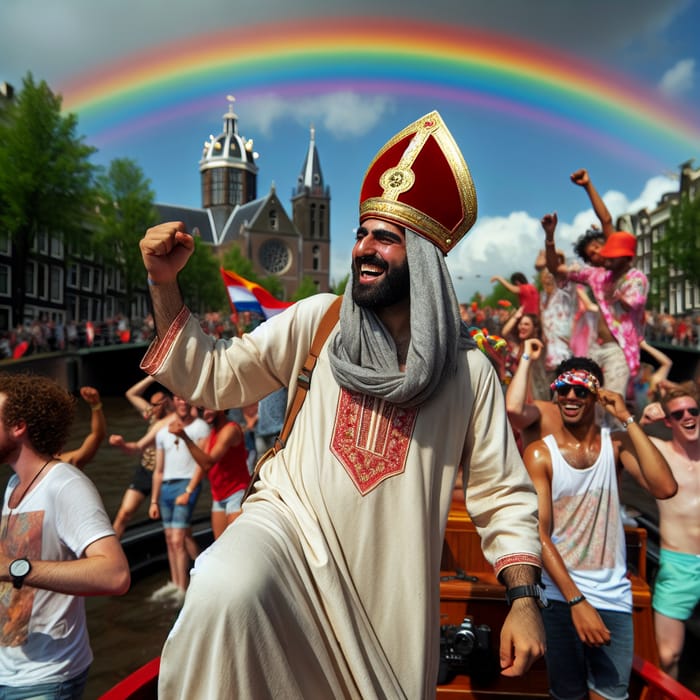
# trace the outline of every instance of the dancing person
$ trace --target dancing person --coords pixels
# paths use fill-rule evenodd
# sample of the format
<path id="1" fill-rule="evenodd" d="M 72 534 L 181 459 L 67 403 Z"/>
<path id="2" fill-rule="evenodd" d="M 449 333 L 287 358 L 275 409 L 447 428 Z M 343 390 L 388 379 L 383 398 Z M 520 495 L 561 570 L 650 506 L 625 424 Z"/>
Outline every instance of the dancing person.
<path id="1" fill-rule="evenodd" d="M 210 426 L 211 430 L 203 448 L 190 438 L 180 420 L 175 421 L 168 430 L 182 439 L 200 468 L 209 479 L 212 495 L 212 504 L 211 519 L 214 539 L 218 538 L 229 524 L 239 515 L 244 493 L 250 482 L 250 473 L 248 467 L 244 433 L 239 424 L 227 418 L 227 412 L 204 409 L 202 415 L 203 420 Z M 177 497 L 175 501 L 176 505 L 186 505 L 190 494 L 185 493 Z"/>
<path id="2" fill-rule="evenodd" d="M 700 410 L 695 396 L 681 389 L 671 391 L 662 398 L 661 403 L 665 417 L 664 422 L 671 432 L 671 440 L 665 441 L 654 437 L 650 438 L 666 459 L 678 484 L 678 491 L 673 498 L 658 501 L 660 536 L 660 555 L 659 568 L 654 582 L 653 605 L 656 638 L 662 668 L 674 678 L 678 677 L 679 663 L 685 640 L 685 624 L 700 601 L 700 514 L 698 510 L 700 499 Z"/>
<path id="3" fill-rule="evenodd" d="M 657 499 L 668 499 L 676 493 L 677 484 L 665 459 L 634 419 L 621 395 L 601 388 L 603 375 L 600 367 L 588 358 L 573 357 L 560 365 L 558 377 L 552 385 L 562 420 L 561 428 L 528 446 L 524 454 L 524 461 L 538 493 L 539 521 L 544 567 L 543 578 L 550 606 L 542 611 L 547 637 L 546 661 L 551 695 L 556 698 L 626 699 L 633 658 L 632 593 L 627 571 L 624 530 L 618 494 L 618 479 L 623 469 Z M 612 433 L 596 423 L 595 410 L 597 402 L 626 428 Z"/>
<path id="4" fill-rule="evenodd" d="M 542 342 L 542 329 L 539 314 L 532 314 L 524 313 L 523 307 L 519 307 L 510 317 L 502 329 L 502 334 L 507 342 L 507 349 L 504 362 L 504 382 L 506 386 L 511 382 L 514 375 L 517 370 L 524 352 L 524 344 L 529 339 L 536 338 Z M 538 359 L 533 361 L 533 365 L 530 369 L 528 389 L 528 394 L 531 399 L 542 400 L 547 400 L 551 395 L 545 369 L 544 358 L 538 355 Z"/>
<path id="5" fill-rule="evenodd" d="M 152 478 L 156 460 L 155 439 L 159 430 L 167 425 L 174 417 L 172 398 L 163 391 L 156 391 L 147 399 L 143 397 L 143 392 L 155 382 L 150 375 L 129 388 L 126 393 L 126 397 L 149 424 L 149 428 L 141 438 L 135 441 L 126 441 L 121 434 L 111 434 L 108 443 L 130 456 L 138 456 L 140 461 L 124 494 L 120 506 L 112 526 L 120 539 L 123 535 L 127 526 L 143 502 L 150 497 L 152 489 Z"/>
<path id="6" fill-rule="evenodd" d="M 510 282 L 499 275 L 493 276 L 490 281 L 492 282 L 499 282 L 510 292 L 517 295 L 519 300 L 519 305 L 525 314 L 529 314 L 538 315 L 540 311 L 540 302 L 539 293 L 535 285 L 529 283 L 525 275 L 521 272 L 516 272 L 511 275 Z"/>
<path id="7" fill-rule="evenodd" d="M 92 659 L 85 614 L 84 597 L 98 595 L 122 595 L 128 590 L 130 582 L 129 564 L 111 526 L 98 492 L 90 479 L 78 469 L 54 456 L 60 453 L 73 421 L 76 403 L 71 395 L 50 379 L 38 376 L 2 373 L 0 377 L 0 461 L 8 463 L 14 472 L 8 483 L 3 501 L 0 552 L 0 698 L 81 698 Z"/>
<path id="8" fill-rule="evenodd" d="M 612 230 L 612 221 L 608 211 L 591 182 L 586 171 L 582 170 L 571 175 L 574 182 L 585 187 L 601 223 L 606 239 L 602 246 L 588 252 L 592 263 L 580 269 L 569 268 L 561 264 L 556 253 L 553 227 L 545 228 L 545 245 L 548 270 L 560 278 L 584 284 L 590 287 L 600 312 L 597 339 L 590 347 L 590 357 L 596 361 L 604 372 L 606 388 L 626 397 L 629 379 L 638 372 L 640 360 L 639 339 L 643 337 L 644 314 L 649 285 L 644 273 L 633 266 L 637 239 L 632 233 Z M 603 260 L 603 266 L 596 264 L 599 259 Z"/>
<path id="9" fill-rule="evenodd" d="M 187 546 L 187 539 L 191 534 L 192 515 L 201 490 L 202 473 L 188 448 L 183 445 L 178 433 L 187 432 L 188 438 L 203 446 L 211 429 L 204 421 L 193 414 L 191 403 L 176 394 L 173 398 L 174 410 L 173 419 L 157 431 L 156 438 L 156 464 L 154 468 L 149 518 L 162 520 L 167 549 L 170 574 L 170 580 L 160 589 L 154 593 L 153 600 L 170 597 L 181 600 L 188 585 L 189 560 L 196 558 L 199 552 L 198 548 L 194 551 Z M 184 503 L 177 499 L 184 494 Z"/>
<path id="10" fill-rule="evenodd" d="M 261 698 L 380 697 L 430 697 L 435 694 L 439 645 L 439 572 L 444 530 L 458 473 L 463 470 L 467 506 L 485 551 L 512 602 L 501 632 L 499 655 L 503 676 L 521 676 L 543 652 L 543 631 L 538 603 L 539 547 L 534 490 L 521 461 L 505 413 L 498 377 L 463 325 L 444 257 L 464 235 L 476 219 L 476 198 L 467 165 L 439 114 L 435 111 L 407 127 L 382 148 L 368 170 L 361 189 L 359 225 L 352 254 L 352 283 L 346 287 L 338 320 L 319 353 L 304 402 L 284 447 L 261 465 L 259 479 L 240 516 L 196 562 L 185 604 L 162 652 L 158 694 L 170 698 L 251 697 Z M 202 332 L 180 295 L 176 277 L 194 250 L 194 242 L 181 222 L 170 222 L 149 229 L 140 244 L 153 304 L 157 335 L 141 367 L 197 403 L 218 409 L 248 404 L 286 385 L 295 397 L 299 375 L 319 326 L 337 297 L 321 293 L 298 302 L 242 337 L 216 341 Z"/>

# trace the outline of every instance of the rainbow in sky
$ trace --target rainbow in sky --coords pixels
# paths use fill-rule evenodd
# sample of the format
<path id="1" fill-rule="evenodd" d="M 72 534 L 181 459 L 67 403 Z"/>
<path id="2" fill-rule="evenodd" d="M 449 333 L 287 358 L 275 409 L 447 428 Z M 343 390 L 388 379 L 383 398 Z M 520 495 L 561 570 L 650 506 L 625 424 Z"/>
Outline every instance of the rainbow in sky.
<path id="1" fill-rule="evenodd" d="M 667 148 L 693 156 L 700 145 L 699 123 L 655 91 L 565 53 L 500 34 L 444 25 L 388 19 L 345 18 L 237 27 L 159 46 L 81 76 L 59 87 L 65 110 L 79 114 L 81 127 L 95 143 L 107 142 L 222 105 L 224 95 L 234 93 L 238 100 L 268 94 L 292 98 L 349 90 L 364 94 L 428 97 L 492 110 L 561 130 L 603 149 L 618 146 L 628 150 L 660 152 Z"/>

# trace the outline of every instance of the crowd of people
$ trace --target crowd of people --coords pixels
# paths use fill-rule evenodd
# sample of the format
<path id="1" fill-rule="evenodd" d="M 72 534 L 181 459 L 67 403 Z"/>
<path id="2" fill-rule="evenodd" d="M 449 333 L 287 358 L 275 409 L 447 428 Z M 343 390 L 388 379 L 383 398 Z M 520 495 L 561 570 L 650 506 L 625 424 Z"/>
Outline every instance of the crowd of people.
<path id="1" fill-rule="evenodd" d="M 495 313 L 456 301 L 444 257 L 467 232 L 476 218 L 476 197 L 468 168 L 440 115 L 435 111 L 404 128 L 379 151 L 362 181 L 359 224 L 351 261 L 352 278 L 341 299 L 322 293 L 301 301 L 253 330 L 224 340 L 215 319 L 196 319 L 184 304 L 176 279 L 195 248 L 192 237 L 178 221 L 149 228 L 140 244 L 153 306 L 153 341 L 141 364 L 147 375 L 125 394 L 146 424 L 143 436 L 134 442 L 114 433 L 107 442 L 137 463 L 112 525 L 82 470 L 108 433 L 98 391 L 86 386 L 80 393 L 92 409 L 90 432 L 77 450 L 62 452 L 72 413 L 71 397 L 47 380 L 0 377 L 0 448 L 15 472 L 5 492 L 2 523 L 0 684 L 19 692 L 44 684 L 47 697 L 60 697 L 61 686 L 71 682 L 78 698 L 91 660 L 80 595 L 124 593 L 129 576 L 119 538 L 141 504 L 164 526 L 170 581 L 153 596 L 183 604 L 163 649 L 159 680 L 160 698 L 259 697 L 433 697 L 437 677 L 440 621 L 439 586 L 442 532 L 458 487 L 510 606 L 495 647 L 503 676 L 522 676 L 545 652 L 550 686 L 554 698 L 626 698 L 632 663 L 632 598 L 626 571 L 618 479 L 625 470 L 659 502 L 662 557 L 653 601 L 663 668 L 676 675 L 686 621 L 700 598 L 700 523 L 696 514 L 700 490 L 700 425 L 697 396 L 668 380 L 670 360 L 643 341 L 647 280 L 634 266 L 635 236 L 616 229 L 586 170 L 575 171 L 570 180 L 585 191 L 600 222 L 575 245 L 580 262 L 571 262 L 555 245 L 556 213 L 542 216 L 543 250 L 534 262 L 537 284 L 521 272 L 494 279 L 518 296 L 518 306 L 500 305 Z M 206 477 L 211 488 L 214 543 L 201 554 L 191 532 L 191 514 Z M 77 621 L 68 659 L 62 644 L 46 645 L 29 631 L 39 621 L 55 640 L 67 620 Z M 671 439 L 650 438 L 645 427 L 663 423 Z M 428 196 L 433 182 L 441 182 L 441 197 Z M 645 349 L 656 364 L 640 362 Z"/>

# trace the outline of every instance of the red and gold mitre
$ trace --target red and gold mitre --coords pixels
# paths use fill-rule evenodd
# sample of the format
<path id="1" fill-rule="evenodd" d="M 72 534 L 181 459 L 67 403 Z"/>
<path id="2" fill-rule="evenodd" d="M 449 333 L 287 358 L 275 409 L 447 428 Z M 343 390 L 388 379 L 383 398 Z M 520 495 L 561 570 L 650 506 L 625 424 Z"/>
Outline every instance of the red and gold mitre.
<path id="1" fill-rule="evenodd" d="M 370 218 L 381 219 L 412 230 L 431 241 L 445 253 L 452 249 L 474 224 L 477 213 L 476 193 L 468 167 L 455 141 L 437 111 L 433 111 L 407 127 L 388 141 L 378 153 L 366 172 L 360 193 L 360 222 Z"/>

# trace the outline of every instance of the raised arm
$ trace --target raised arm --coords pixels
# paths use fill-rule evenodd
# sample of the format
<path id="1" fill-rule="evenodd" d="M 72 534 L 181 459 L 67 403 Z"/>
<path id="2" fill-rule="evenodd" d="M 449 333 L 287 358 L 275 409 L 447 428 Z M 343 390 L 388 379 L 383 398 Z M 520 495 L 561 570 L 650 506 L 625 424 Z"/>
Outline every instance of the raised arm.
<path id="1" fill-rule="evenodd" d="M 559 279 L 563 278 L 569 270 L 565 264 L 561 262 L 560 256 L 556 248 L 554 236 L 558 220 L 557 212 L 554 212 L 543 216 L 540 222 L 545 233 L 545 263 L 548 270 Z"/>
<path id="2" fill-rule="evenodd" d="M 94 457 L 107 433 L 106 421 L 99 392 L 95 388 L 86 386 L 80 389 L 81 396 L 89 405 L 91 409 L 91 421 L 90 432 L 84 439 L 81 445 L 77 448 L 60 454 L 58 458 L 82 470 Z"/>
<path id="3" fill-rule="evenodd" d="M 184 267 L 194 250 L 194 239 L 186 230 L 183 222 L 168 222 L 148 229 L 144 237 L 140 242 L 140 249 L 148 277 L 149 289 L 153 306 L 153 312 L 157 336 L 162 339 L 170 326 L 182 309 L 184 304 L 177 280 L 177 276 Z"/>
<path id="4" fill-rule="evenodd" d="M 580 169 L 571 174 L 571 182 L 584 188 L 587 193 L 595 213 L 601 224 L 602 231 L 606 239 L 614 232 L 611 214 L 597 191 L 592 184 L 587 169 Z"/>
<path id="5" fill-rule="evenodd" d="M 649 383 L 649 395 L 653 394 L 661 383 L 667 379 L 673 364 L 671 358 L 661 351 L 651 345 L 643 339 L 640 342 L 639 347 L 652 357 L 655 361 L 659 363 L 659 367 L 655 371 L 652 376 Z"/>
<path id="6" fill-rule="evenodd" d="M 540 357 L 543 349 L 543 344 L 539 339 L 533 338 L 524 341 L 524 351 L 521 357 L 516 370 L 506 391 L 506 408 L 511 425 L 518 430 L 522 430 L 533 424 L 542 417 L 538 407 L 534 404 L 526 402 L 530 377 L 530 370 L 532 363 Z"/>
<path id="7" fill-rule="evenodd" d="M 518 322 L 523 316 L 523 307 L 519 307 L 514 313 L 510 315 L 504 324 L 501 330 L 501 334 L 505 339 L 513 332 Z"/>
<path id="8" fill-rule="evenodd" d="M 514 294 L 519 294 L 519 286 L 512 283 L 499 275 L 495 275 L 489 280 L 492 282 L 499 282 L 510 292 Z"/>
<path id="9" fill-rule="evenodd" d="M 152 376 L 149 375 L 132 386 L 125 392 L 125 396 L 134 407 L 142 416 L 146 417 L 151 414 L 152 407 L 147 399 L 143 398 L 143 394 L 148 387 L 155 383 L 155 380 Z"/>
<path id="10" fill-rule="evenodd" d="M 626 426 L 626 431 L 617 431 L 611 436 L 619 452 L 619 459 L 624 469 L 628 471 L 638 483 L 657 499 L 665 499 L 674 496 L 678 487 L 666 459 L 645 433 L 641 426 L 635 421 L 626 406 L 623 397 L 619 394 L 608 390 L 600 389 L 598 397 L 600 402 L 607 411 Z"/>

